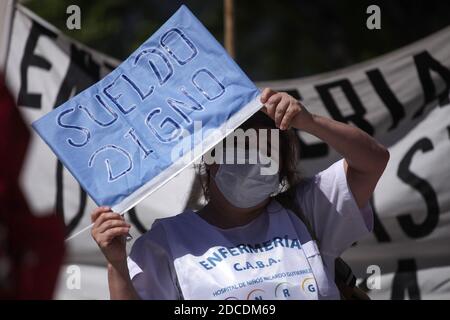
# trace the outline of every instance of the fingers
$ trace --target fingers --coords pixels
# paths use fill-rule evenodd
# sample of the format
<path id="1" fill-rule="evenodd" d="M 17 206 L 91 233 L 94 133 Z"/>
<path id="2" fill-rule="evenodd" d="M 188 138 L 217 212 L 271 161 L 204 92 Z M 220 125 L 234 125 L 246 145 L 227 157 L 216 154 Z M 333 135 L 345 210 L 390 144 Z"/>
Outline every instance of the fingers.
<path id="1" fill-rule="evenodd" d="M 100 247 L 101 248 L 105 248 L 109 246 L 113 240 L 117 238 L 118 237 L 122 237 L 122 239 L 128 234 L 129 230 L 128 228 L 122 227 L 116 227 L 114 228 L 108 229 L 107 231 L 98 236 L 97 241 L 97 242 Z"/>
<path id="2" fill-rule="evenodd" d="M 266 110 L 266 114 L 273 119 L 275 118 L 275 112 L 278 106 L 278 105 L 283 97 L 281 94 L 277 93 L 273 95 L 266 101 L 265 106 Z"/>
<path id="3" fill-rule="evenodd" d="M 104 212 L 95 220 L 94 224 L 94 228 L 97 228 L 106 221 L 109 220 L 117 220 L 124 221 L 124 218 L 120 215 L 117 213 L 110 211 L 106 212 Z"/>
<path id="4" fill-rule="evenodd" d="M 281 92 L 277 92 L 269 88 L 263 90 L 261 96 L 261 100 L 264 104 L 264 108 L 260 109 L 264 112 L 274 120 L 276 126 L 282 130 L 290 129 L 291 123 L 294 118 L 301 110 L 300 106 L 297 100 L 292 97 L 286 93 Z"/>
<path id="5" fill-rule="evenodd" d="M 116 228 L 128 228 L 128 231 L 131 227 L 131 225 L 126 222 L 122 220 L 112 219 L 108 220 L 107 220 L 101 224 L 97 227 L 97 231 L 100 233 L 103 233 L 107 231 L 108 230 Z"/>
<path id="6" fill-rule="evenodd" d="M 117 228 L 112 228 L 103 233 L 104 239 L 105 240 L 109 242 L 113 240 L 116 237 L 121 236 L 125 236 L 128 234 L 129 230 L 129 228 L 125 227 L 115 227 Z"/>
<path id="7" fill-rule="evenodd" d="M 297 108 L 289 107 L 284 114 L 281 122 L 279 127 L 280 127 L 281 130 L 285 130 L 289 128 L 291 123 L 293 119 L 298 113 L 299 112 Z"/>
<path id="8" fill-rule="evenodd" d="M 269 88 L 265 88 L 262 93 L 261 96 L 260 100 L 262 104 L 265 104 L 271 96 L 277 93 L 277 92 Z"/>
<path id="9" fill-rule="evenodd" d="M 91 231 L 92 235 L 96 238 L 100 236 L 101 234 L 106 232 L 112 229 L 121 228 L 125 228 L 129 231 L 131 227 L 120 214 L 111 211 L 110 207 L 99 207 L 92 213 L 91 218 L 94 223 Z"/>
<path id="10" fill-rule="evenodd" d="M 274 118 L 275 124 L 275 125 L 281 129 L 282 129 L 280 125 L 282 122 L 289 107 L 290 103 L 289 99 L 287 97 L 283 97 L 278 104 L 275 110 Z"/>
<path id="11" fill-rule="evenodd" d="M 112 210 L 108 207 L 106 206 L 102 206 L 97 208 L 92 212 L 91 217 L 91 222 L 95 222 L 100 215 L 105 212 L 111 211 Z"/>
<path id="12" fill-rule="evenodd" d="M 91 230 L 91 234 L 95 240 L 101 248 L 106 248 L 116 236 L 123 236 L 128 234 L 131 227 L 131 225 L 126 222 L 122 216 L 118 214 L 111 211 L 106 211 L 106 213 L 104 209 L 99 209 L 92 215 L 97 217 Z"/>

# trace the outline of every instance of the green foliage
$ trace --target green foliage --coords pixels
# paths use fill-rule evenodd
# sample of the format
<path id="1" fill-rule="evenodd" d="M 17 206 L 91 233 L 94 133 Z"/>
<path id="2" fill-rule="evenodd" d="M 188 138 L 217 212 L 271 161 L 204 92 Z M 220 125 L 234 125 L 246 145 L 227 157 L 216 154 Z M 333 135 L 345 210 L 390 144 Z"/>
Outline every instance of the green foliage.
<path id="1" fill-rule="evenodd" d="M 371 58 L 408 44 L 442 28 L 449 24 L 450 1 L 434 0 L 411 1 L 405 0 L 389 1 L 347 0 L 333 1 L 329 0 L 251 1 L 235 0 L 237 61 L 254 81 L 298 77 L 336 69 Z M 223 41 L 223 2 L 219 0 L 190 1 L 162 0 L 28 0 L 25 5 L 71 37 L 106 54 L 123 59 L 152 34 L 183 3 L 187 5 L 219 41 Z M 382 30 L 367 30 L 366 25 L 366 7 L 375 3 L 381 7 Z M 76 3 L 81 9 L 81 30 L 67 30 L 66 25 L 66 7 Z"/>

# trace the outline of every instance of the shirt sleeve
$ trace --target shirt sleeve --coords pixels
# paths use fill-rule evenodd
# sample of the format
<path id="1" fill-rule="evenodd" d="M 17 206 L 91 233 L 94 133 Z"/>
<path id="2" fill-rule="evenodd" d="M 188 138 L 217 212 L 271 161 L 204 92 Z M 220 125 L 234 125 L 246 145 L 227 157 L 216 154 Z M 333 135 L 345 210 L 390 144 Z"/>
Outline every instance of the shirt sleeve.
<path id="1" fill-rule="evenodd" d="M 297 188 L 297 199 L 305 217 L 313 229 L 314 235 L 318 241 L 322 253 L 338 257 L 355 242 L 371 232 L 373 228 L 373 212 L 369 201 L 361 210 L 358 206 L 348 184 L 344 166 L 344 158 L 334 163 L 326 169 L 309 178 L 306 178 Z"/>
<path id="2" fill-rule="evenodd" d="M 134 287 L 141 299 L 148 300 L 176 300 L 181 299 L 175 271 L 171 260 L 167 252 L 159 241 L 164 237 L 162 227 L 155 222 L 151 230 L 136 240 L 128 257 L 127 261 L 130 277 Z M 154 238 L 159 239 L 156 242 Z"/>

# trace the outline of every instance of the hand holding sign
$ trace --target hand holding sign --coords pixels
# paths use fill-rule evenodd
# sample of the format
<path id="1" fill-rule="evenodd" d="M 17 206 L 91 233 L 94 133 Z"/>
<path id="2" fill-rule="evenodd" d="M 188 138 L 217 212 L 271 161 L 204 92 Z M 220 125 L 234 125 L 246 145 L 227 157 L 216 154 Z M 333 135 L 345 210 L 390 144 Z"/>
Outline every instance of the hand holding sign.
<path id="1" fill-rule="evenodd" d="M 92 236 L 97 243 L 106 258 L 111 265 L 120 265 L 126 262 L 127 253 L 126 252 L 125 239 L 130 229 L 131 225 L 125 222 L 124 218 L 120 215 L 111 211 L 109 207 L 98 207 L 91 215 L 91 220 L 93 224 L 91 231 Z"/>
<path id="2" fill-rule="evenodd" d="M 284 92 L 277 92 L 269 88 L 265 88 L 261 95 L 261 102 L 265 106 L 261 109 L 275 121 L 276 126 L 282 130 L 286 130 L 292 126 L 298 129 L 302 129 L 309 123 L 312 121 L 312 116 L 299 100 Z"/>
<path id="3" fill-rule="evenodd" d="M 157 189 L 225 137 L 228 131 L 237 127 L 261 107 L 258 90 L 220 45 L 186 7 L 182 6 L 163 26 L 108 76 L 33 123 L 34 128 L 97 204 L 111 206 L 113 211 L 121 213 L 129 209 Z M 179 144 L 187 141 L 190 149 L 183 152 L 173 152 Z M 202 132 L 199 138 L 195 132 L 199 127 Z"/>

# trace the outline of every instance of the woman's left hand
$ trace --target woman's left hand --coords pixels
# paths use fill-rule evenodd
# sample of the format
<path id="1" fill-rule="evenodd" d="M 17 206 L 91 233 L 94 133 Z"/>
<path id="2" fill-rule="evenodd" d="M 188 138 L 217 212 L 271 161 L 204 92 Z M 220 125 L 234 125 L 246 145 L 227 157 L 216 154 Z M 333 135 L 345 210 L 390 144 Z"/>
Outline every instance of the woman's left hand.
<path id="1" fill-rule="evenodd" d="M 262 111 L 269 115 L 275 122 L 276 126 L 282 130 L 285 130 L 293 127 L 300 129 L 313 120 L 311 113 L 296 99 L 290 95 L 284 92 L 277 92 L 269 88 L 265 88 L 261 95 L 261 101 L 264 105 Z"/>

